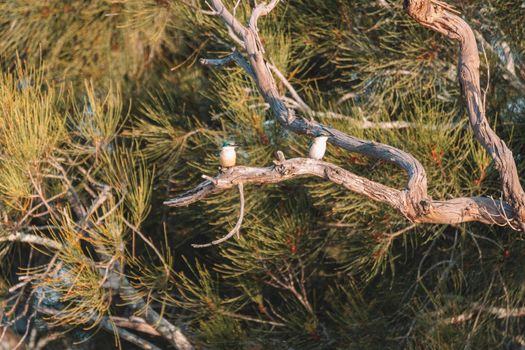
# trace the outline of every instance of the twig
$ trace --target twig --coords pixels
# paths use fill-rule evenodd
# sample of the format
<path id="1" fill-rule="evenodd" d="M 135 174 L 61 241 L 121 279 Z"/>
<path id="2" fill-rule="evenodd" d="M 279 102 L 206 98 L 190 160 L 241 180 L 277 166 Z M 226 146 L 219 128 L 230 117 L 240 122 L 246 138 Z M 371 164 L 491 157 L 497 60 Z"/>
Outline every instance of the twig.
<path id="1" fill-rule="evenodd" d="M 474 305 L 471 310 L 455 316 L 442 320 L 443 323 L 448 324 L 456 324 L 468 321 L 481 312 L 490 314 L 491 315 L 498 319 L 513 318 L 518 318 L 525 317 L 525 307 L 515 308 L 488 307 L 478 305 Z"/>
<path id="2" fill-rule="evenodd" d="M 162 350 L 161 348 L 124 329 L 117 327 L 116 325 L 106 318 L 103 318 L 101 322 L 102 327 L 108 331 L 117 334 L 121 338 L 145 350 Z"/>
<path id="3" fill-rule="evenodd" d="M 60 243 L 51 239 L 21 232 L 15 232 L 6 236 L 0 236 L 0 242 L 7 242 L 5 241 L 14 242 L 18 242 L 34 244 L 44 246 L 53 250 L 59 250 L 63 249 L 63 245 Z"/>
<path id="4" fill-rule="evenodd" d="M 267 324 L 274 326 L 280 327 L 284 327 L 287 325 L 286 324 L 278 322 L 273 321 L 263 320 L 248 316 L 234 313 L 232 313 L 225 311 L 220 311 L 221 314 L 225 316 L 238 319 L 256 323 Z"/>
<path id="5" fill-rule="evenodd" d="M 124 327 L 140 331 L 156 336 L 161 335 L 153 329 L 142 327 L 135 327 L 131 321 L 123 322 L 126 319 L 115 317 L 102 316 L 104 317 L 100 317 L 100 325 L 106 330 L 111 333 L 113 333 L 117 336 L 145 350 L 160 350 L 162 349 L 121 327 Z M 42 306 L 37 307 L 38 312 L 48 315 L 58 315 L 61 311 L 53 308 Z M 92 322 L 96 322 L 95 317 L 92 317 Z M 146 332 L 142 331 L 147 328 Z"/>
<path id="6" fill-rule="evenodd" d="M 244 215 L 245 200 L 244 197 L 243 184 L 241 181 L 238 185 L 240 200 L 240 208 L 239 217 L 237 222 L 235 226 L 228 234 L 221 238 L 213 241 L 211 243 L 203 244 L 192 244 L 192 248 L 203 248 L 218 245 L 228 240 L 235 235 L 239 238 L 239 234 L 241 226 L 243 221 Z"/>
<path id="7" fill-rule="evenodd" d="M 279 79 L 287 89 L 289 91 L 293 98 L 301 109 L 306 112 L 311 112 L 313 111 L 304 101 L 286 78 L 274 64 L 269 64 L 268 66 L 272 71 Z"/>
<path id="8" fill-rule="evenodd" d="M 242 55 L 238 51 L 234 50 L 231 54 L 222 58 L 218 59 L 209 59 L 203 58 L 199 60 L 202 65 L 213 66 L 220 69 L 232 62 L 235 62 L 249 74 L 253 78 L 255 78 L 255 74 L 252 68 Z"/>

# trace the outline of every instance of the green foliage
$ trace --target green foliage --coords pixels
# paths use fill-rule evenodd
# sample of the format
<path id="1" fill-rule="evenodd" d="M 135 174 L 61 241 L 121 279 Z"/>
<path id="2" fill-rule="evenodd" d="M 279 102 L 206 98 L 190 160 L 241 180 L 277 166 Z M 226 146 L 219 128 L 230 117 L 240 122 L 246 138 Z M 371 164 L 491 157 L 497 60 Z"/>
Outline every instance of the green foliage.
<path id="1" fill-rule="evenodd" d="M 225 139 L 241 143 L 237 163 L 248 166 L 269 166 L 280 149 L 288 158 L 306 155 L 309 139 L 281 129 L 249 76 L 233 63 L 220 70 L 198 66 L 199 57 L 224 57 L 236 45 L 217 16 L 208 16 L 205 1 L 153 0 L 65 0 L 50 2 L 16 0 L 0 3 L 0 230 L 0 290 L 3 320 L 13 328 L 17 319 L 43 321 L 48 326 L 38 334 L 57 330 L 66 339 L 74 326 L 93 335 L 107 316 L 144 316 L 150 306 L 172 323 L 183 322 L 198 345 L 212 349 L 396 349 L 517 348 L 524 343 L 521 316 L 501 314 L 523 307 L 523 235 L 507 229 L 478 224 L 451 226 L 413 225 L 393 210 L 320 179 L 304 178 L 269 186 L 245 186 L 245 215 L 239 238 L 200 251 L 189 244 L 208 242 L 230 231 L 239 218 L 239 193 L 233 190 L 210 196 L 186 208 L 168 209 L 162 202 L 202 182 L 201 174 L 213 176 L 218 172 L 219 147 Z M 285 76 L 309 106 L 319 113 L 313 117 L 356 137 L 392 145 L 413 155 L 426 167 L 431 197 L 438 200 L 477 195 L 500 197 L 499 179 L 490 158 L 472 135 L 456 78 L 457 46 L 412 22 L 401 9 L 401 2 L 298 0 L 282 2 L 258 24 L 268 58 Z M 489 121 L 513 151 L 522 177 L 525 181 L 525 91 L 518 85 L 525 80 L 523 8 L 512 1 L 458 1 L 464 16 L 494 49 L 482 54 L 482 86 L 488 86 L 486 104 Z M 402 190 L 407 176 L 396 167 L 329 145 L 325 160 L 373 180 Z M 4 242 L 15 233 L 31 234 L 61 245 L 59 252 L 44 245 Z M 361 128 L 363 120 L 376 123 L 403 122 L 410 127 L 394 129 Z M 506 41 L 515 60 L 516 76 L 509 75 L 501 43 Z M 252 9 L 251 2 L 241 0 L 235 14 L 245 23 Z M 116 285 L 125 277 L 135 292 L 124 295 Z M 94 336 L 108 347 L 103 331 Z M 53 315 L 45 314 L 41 306 L 59 311 Z M 286 96 L 286 87 L 278 80 L 278 89 Z M 237 1 L 223 1 L 231 10 Z M 163 347 L 162 339 L 149 339 Z"/>

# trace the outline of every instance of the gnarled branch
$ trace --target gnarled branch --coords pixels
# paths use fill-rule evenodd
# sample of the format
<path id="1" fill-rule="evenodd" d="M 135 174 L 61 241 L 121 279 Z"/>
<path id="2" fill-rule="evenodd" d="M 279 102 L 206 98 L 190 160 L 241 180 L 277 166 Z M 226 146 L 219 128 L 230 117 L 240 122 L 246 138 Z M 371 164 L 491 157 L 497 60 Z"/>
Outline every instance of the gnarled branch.
<path id="1" fill-rule="evenodd" d="M 445 201 L 434 201 L 428 196 L 426 172 L 421 163 L 410 154 L 391 146 L 356 138 L 311 119 L 296 116 L 296 110 L 286 105 L 286 98 L 280 95 L 269 64 L 264 57 L 265 52 L 258 33 L 257 22 L 260 17 L 268 14 L 277 4 L 276 0 L 256 6 L 250 18 L 248 26 L 243 26 L 224 6 L 221 0 L 210 0 L 209 5 L 223 20 L 239 39 L 246 53 L 246 59 L 235 59 L 253 78 L 261 94 L 283 127 L 296 133 L 312 136 L 326 135 L 329 142 L 346 150 L 393 163 L 406 171 L 408 175 L 407 189 L 402 190 L 394 189 L 354 174 L 342 168 L 326 162 L 300 158 L 287 160 L 279 159 L 275 166 L 263 168 L 238 167 L 230 168 L 178 197 L 165 203 L 171 206 L 186 206 L 212 194 L 231 188 L 241 183 L 248 184 L 253 183 L 264 184 L 275 183 L 301 176 L 315 176 L 324 178 L 371 199 L 389 205 L 413 222 L 444 224 L 455 224 L 474 221 L 490 224 L 507 225 L 525 230 L 525 195 L 521 186 L 512 153 L 490 127 L 486 119 L 479 81 L 479 58 L 474 34 L 466 22 L 461 19 L 454 8 L 438 0 L 405 0 L 405 8 L 414 19 L 424 26 L 442 33 L 452 39 L 461 41 L 461 50 L 459 70 L 460 81 L 468 109 L 470 121 L 478 140 L 492 156 L 503 182 L 503 201 L 485 197 L 458 198 Z M 306 108 L 299 103 L 299 111 Z M 312 118 L 307 107 L 306 116 Z"/>
<path id="2" fill-rule="evenodd" d="M 428 211 L 426 204 L 430 201 L 427 194 L 427 180 L 426 173 L 421 163 L 408 153 L 388 145 L 359 139 L 311 119 L 299 118 L 295 115 L 295 110 L 286 106 L 283 98 L 280 94 L 268 64 L 264 57 L 264 51 L 257 28 L 257 21 L 261 16 L 266 15 L 275 7 L 278 1 L 272 1 L 269 5 L 261 4 L 254 9 L 248 27 L 242 26 L 224 6 L 221 0 L 210 0 L 209 4 L 230 27 L 234 28 L 235 34 L 240 37 L 244 45 L 249 63 L 255 76 L 255 82 L 263 97 L 270 106 L 278 121 L 287 129 L 293 132 L 313 136 L 328 135 L 328 142 L 346 150 L 396 164 L 407 172 L 408 176 L 407 189 L 401 193 L 409 205 L 405 207 L 408 211 L 403 213 L 407 218 L 413 218 Z M 230 23 L 234 23 L 233 27 Z"/>
<path id="3" fill-rule="evenodd" d="M 202 183 L 194 189 L 164 203 L 169 206 L 176 207 L 186 206 L 198 201 L 203 198 L 232 188 L 241 184 L 274 184 L 300 177 L 312 176 L 322 178 L 344 187 L 349 190 L 367 197 L 375 201 L 389 205 L 403 214 L 409 204 L 405 201 L 401 191 L 362 177 L 331 163 L 307 158 L 295 158 L 287 160 L 282 159 L 275 161 L 275 165 L 262 168 L 239 166 L 226 169 L 213 178 Z M 512 210 L 504 201 L 483 197 L 466 197 L 443 201 L 434 201 L 429 204 L 430 210 L 425 214 L 414 218 L 414 222 L 423 223 L 446 224 L 456 224 L 475 221 L 490 224 L 507 225 L 513 214 Z"/>
<path id="4" fill-rule="evenodd" d="M 480 85 L 479 68 L 480 64 L 477 44 L 474 32 L 471 28 L 449 5 L 437 0 L 405 0 L 404 5 L 409 15 L 422 25 L 443 34 L 449 38 L 460 42 L 460 50 L 458 70 L 458 76 L 467 108 L 470 122 L 477 139 L 494 160 L 495 167 L 499 172 L 502 183 L 503 198 L 512 206 L 522 229 L 525 229 L 525 193 L 520 183 L 519 176 L 512 152 L 491 128 L 486 116 Z"/>

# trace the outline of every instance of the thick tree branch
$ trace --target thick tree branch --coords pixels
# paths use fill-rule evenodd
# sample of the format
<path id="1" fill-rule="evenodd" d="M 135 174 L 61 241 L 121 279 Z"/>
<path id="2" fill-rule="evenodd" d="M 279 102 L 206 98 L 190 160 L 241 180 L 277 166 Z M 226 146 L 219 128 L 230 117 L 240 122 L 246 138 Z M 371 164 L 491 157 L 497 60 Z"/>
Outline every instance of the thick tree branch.
<path id="1" fill-rule="evenodd" d="M 329 163 L 300 158 L 288 160 L 280 159 L 276 166 L 260 168 L 237 167 L 228 169 L 166 204 L 172 206 L 182 206 L 191 204 L 207 196 L 243 183 L 276 183 L 296 177 L 309 175 L 324 178 L 371 199 L 391 206 L 413 222 L 449 224 L 477 221 L 488 224 L 508 225 L 517 230 L 516 225 L 525 230 L 525 195 L 519 181 L 516 165 L 509 149 L 490 127 L 486 118 L 479 81 L 479 59 L 475 38 L 471 29 L 458 15 L 454 8 L 438 0 L 405 0 L 405 7 L 410 15 L 423 25 L 461 42 L 459 73 L 461 85 L 468 109 L 470 121 L 478 140 L 492 156 L 503 182 L 503 200 L 481 197 L 460 198 L 444 201 L 434 201 L 427 195 L 427 180 L 426 173 L 421 163 L 408 153 L 387 145 L 358 139 L 311 119 L 296 117 L 295 110 L 286 104 L 286 98 L 280 95 L 271 71 L 272 67 L 266 60 L 257 27 L 257 20 L 271 11 L 278 4 L 276 0 L 256 6 L 246 27 L 240 24 L 224 6 L 221 0 L 210 0 L 210 6 L 239 37 L 246 51 L 249 69 L 243 57 L 240 64 L 253 78 L 260 92 L 280 123 L 290 131 L 315 137 L 325 135 L 330 143 L 347 150 L 393 163 L 405 170 L 408 176 L 407 190 L 397 190 L 358 176 Z M 300 98 L 294 97 L 298 103 L 297 110 L 302 110 L 307 117 L 312 117 L 310 109 Z M 275 73 L 282 81 L 284 76 Z"/>
<path id="2" fill-rule="evenodd" d="M 364 178 L 342 168 L 327 162 L 306 158 L 295 158 L 293 159 L 275 161 L 275 165 L 263 168 L 239 166 L 227 169 L 220 173 L 216 177 L 201 183 L 198 187 L 164 203 L 169 206 L 176 207 L 186 206 L 198 201 L 210 195 L 234 188 L 240 184 L 274 184 L 300 177 L 311 176 L 322 178 L 344 187 L 351 191 L 365 196 L 373 200 L 390 206 L 402 213 L 406 212 L 406 203 L 401 191 Z M 488 224 L 507 225 L 513 213 L 509 205 L 501 201 L 485 197 L 469 197 L 429 203 L 431 209 L 428 213 L 415 217 L 413 221 L 420 223 L 449 224 L 456 224 L 475 221 Z"/>
<path id="3" fill-rule="evenodd" d="M 438 0 L 405 0 L 404 5 L 409 15 L 422 25 L 443 34 L 449 38 L 460 42 L 460 50 L 458 70 L 458 76 L 467 107 L 469 119 L 477 139 L 494 160 L 495 167 L 499 172 L 502 183 L 503 198 L 512 206 L 522 229 L 525 229 L 525 193 L 520 183 L 517 169 L 512 152 L 492 129 L 486 117 L 480 85 L 479 70 L 480 63 L 477 44 L 474 32 L 468 24 L 452 10 L 450 6 Z"/>
<path id="4" fill-rule="evenodd" d="M 430 203 L 427 193 L 427 180 L 426 173 L 421 163 L 408 153 L 390 146 L 370 141 L 359 139 L 310 119 L 298 118 L 295 114 L 295 110 L 288 108 L 278 90 L 268 64 L 264 57 L 264 51 L 257 28 L 257 21 L 260 16 L 266 15 L 277 5 L 278 1 L 273 1 L 269 4 L 260 4 L 253 11 L 248 27 L 244 27 L 237 21 L 235 32 L 243 41 L 249 62 L 255 75 L 255 81 L 263 97 L 270 106 L 278 121 L 287 129 L 296 133 L 314 136 L 327 135 L 329 142 L 346 150 L 396 164 L 407 172 L 408 178 L 407 189 L 400 194 L 409 205 L 403 206 L 403 214 L 408 218 L 412 219 L 429 211 L 428 203 Z M 221 0 L 209 0 L 210 5 L 228 25 L 233 21 L 233 16 L 224 6 Z"/>

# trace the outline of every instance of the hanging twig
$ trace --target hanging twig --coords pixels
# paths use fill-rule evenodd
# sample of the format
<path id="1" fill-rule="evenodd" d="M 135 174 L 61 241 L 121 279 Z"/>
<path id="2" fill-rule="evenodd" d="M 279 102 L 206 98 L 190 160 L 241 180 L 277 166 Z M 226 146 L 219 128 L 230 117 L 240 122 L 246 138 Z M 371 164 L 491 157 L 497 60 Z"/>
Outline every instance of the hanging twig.
<path id="1" fill-rule="evenodd" d="M 240 208 L 239 217 L 237 222 L 234 228 L 225 236 L 210 243 L 204 244 L 192 244 L 192 247 L 197 248 L 203 248 L 212 246 L 220 244 L 228 240 L 235 235 L 239 238 L 239 234 L 241 226 L 243 221 L 244 216 L 245 198 L 244 200 L 243 184 L 241 181 L 238 185 L 240 200 Z"/>

